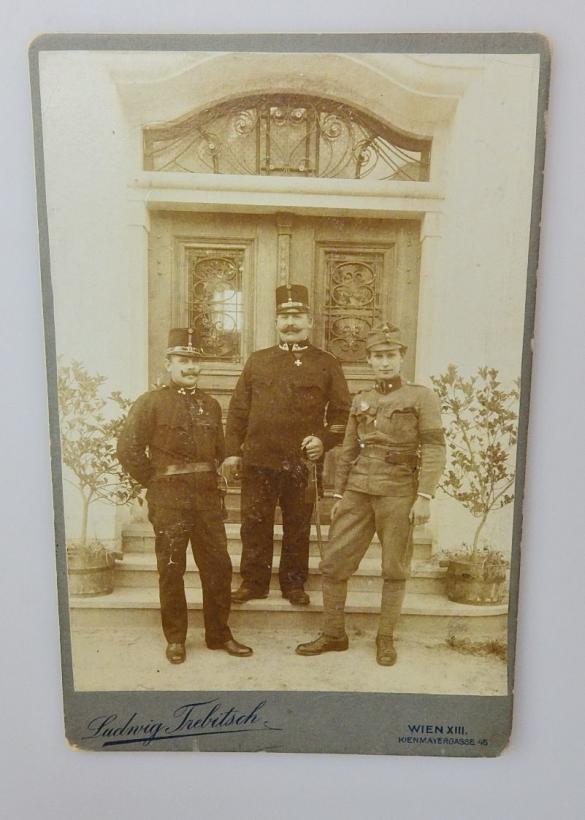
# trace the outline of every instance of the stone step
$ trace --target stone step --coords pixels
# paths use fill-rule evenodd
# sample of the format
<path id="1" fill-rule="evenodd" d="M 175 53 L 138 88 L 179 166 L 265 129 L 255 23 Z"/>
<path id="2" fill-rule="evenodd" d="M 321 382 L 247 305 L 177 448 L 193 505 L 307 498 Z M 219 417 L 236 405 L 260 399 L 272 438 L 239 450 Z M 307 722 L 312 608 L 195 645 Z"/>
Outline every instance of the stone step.
<path id="1" fill-rule="evenodd" d="M 444 640 L 451 635 L 466 637 L 472 640 L 506 638 L 507 605 L 485 606 L 473 606 L 451 602 L 443 595 L 407 593 L 399 628 L 400 634 L 410 634 L 422 639 Z M 152 588 L 117 588 L 112 594 L 93 598 L 70 598 L 71 628 L 109 628 L 160 625 L 158 590 Z M 313 592 L 309 607 L 294 607 L 275 591 L 266 599 L 249 602 L 243 605 L 233 605 L 230 615 L 230 624 L 241 639 L 245 637 L 246 628 L 265 630 L 271 632 L 280 629 L 298 630 L 299 640 L 318 633 L 321 627 L 322 597 L 321 592 Z M 370 630 L 377 626 L 380 604 L 380 594 L 362 591 L 349 593 L 346 608 L 348 626 L 355 630 Z M 190 625 L 202 628 L 202 602 L 200 589 L 186 589 Z"/>
<path id="2" fill-rule="evenodd" d="M 151 525 L 147 523 L 133 523 L 125 528 L 122 533 L 122 547 L 125 554 L 143 552 L 154 553 L 154 533 Z M 432 537 L 423 527 L 415 531 L 414 540 L 413 560 L 420 561 L 430 560 L 432 553 Z M 230 554 L 236 555 L 241 552 L 240 531 L 240 524 L 227 522 L 225 527 Z M 368 549 L 367 557 L 380 559 L 381 551 L 379 538 L 375 535 Z M 274 528 L 274 555 L 280 554 L 282 539 L 282 525 L 276 524 Z M 312 525 L 310 540 L 310 555 L 319 556 L 316 528 Z M 329 525 L 323 525 L 321 529 L 323 542 L 328 541 Z"/>
<path id="3" fill-rule="evenodd" d="M 123 560 L 116 562 L 115 587 L 157 587 L 158 579 L 155 554 L 137 553 L 125 553 Z M 407 583 L 407 591 L 423 594 L 441 594 L 444 590 L 444 577 L 446 570 L 425 562 L 415 561 L 412 566 L 411 577 Z M 379 559 L 365 558 L 348 584 L 351 591 L 382 591 L 382 581 Z M 321 576 L 319 570 L 319 556 L 311 556 L 309 563 L 309 575 L 305 588 L 308 592 L 321 589 Z M 185 574 L 185 586 L 191 588 L 201 588 L 201 579 L 191 553 L 187 553 L 187 570 Z M 241 580 L 239 574 L 241 553 L 232 555 L 233 577 L 232 587 L 236 588 Z M 278 590 L 278 555 L 272 568 L 271 589 Z"/>
<path id="4" fill-rule="evenodd" d="M 241 499 L 239 490 L 230 489 L 225 497 L 225 504 L 228 517 L 226 521 L 232 523 L 240 523 Z M 320 520 L 323 525 L 329 524 L 330 518 L 330 512 L 335 500 L 332 496 L 325 496 L 320 501 Z M 282 524 L 282 511 L 277 504 L 275 511 L 275 523 Z"/>
<path id="5" fill-rule="evenodd" d="M 237 486 L 229 486 L 225 498 L 226 507 L 230 508 L 239 509 L 241 502 L 241 489 Z M 335 502 L 332 488 L 326 488 L 325 493 L 320 499 L 320 507 L 329 511 Z M 279 505 L 277 504 L 275 509 L 279 509 Z"/>

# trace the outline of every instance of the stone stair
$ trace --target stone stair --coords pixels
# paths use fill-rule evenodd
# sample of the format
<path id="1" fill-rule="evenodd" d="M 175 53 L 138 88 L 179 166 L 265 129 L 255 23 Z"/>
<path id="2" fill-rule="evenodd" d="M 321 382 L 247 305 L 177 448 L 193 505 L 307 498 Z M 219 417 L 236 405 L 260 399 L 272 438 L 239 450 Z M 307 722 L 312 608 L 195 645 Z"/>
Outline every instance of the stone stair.
<path id="1" fill-rule="evenodd" d="M 449 602 L 444 591 L 444 570 L 431 560 L 433 548 L 432 537 L 423 527 L 415 531 L 412 572 L 409 582 L 399 632 L 423 639 L 443 640 L 452 634 L 475 639 L 506 637 L 506 606 L 471 606 Z M 147 522 L 132 522 L 122 532 L 123 559 L 116 564 L 114 593 L 96 598 L 71 598 L 72 625 L 85 627 L 156 625 L 160 623 L 153 529 Z M 309 607 L 294 607 L 281 596 L 278 584 L 278 566 L 282 537 L 282 523 L 275 523 L 274 557 L 270 595 L 267 599 L 250 601 L 243 605 L 233 605 L 229 623 L 244 636 L 247 629 L 285 629 L 298 632 L 299 637 L 320 631 L 322 600 L 319 569 L 319 550 L 315 528 L 311 531 L 309 577 L 306 588 L 312 599 Z M 381 546 L 375 537 L 355 576 L 350 580 L 347 604 L 348 627 L 371 631 L 375 626 L 379 612 L 382 581 L 380 574 Z M 236 492 L 228 494 L 226 532 L 234 574 L 232 588 L 238 586 L 241 550 Z M 191 623 L 202 626 L 202 603 L 200 575 L 188 549 L 185 583 Z M 323 505 L 322 522 L 328 521 L 331 501 L 326 498 Z M 323 522 L 321 529 L 324 542 L 328 539 L 329 525 Z"/>
<path id="2" fill-rule="evenodd" d="M 155 555 L 138 552 L 124 554 L 124 559 L 116 565 L 116 588 L 156 588 L 158 584 Z M 409 592 L 420 594 L 430 594 L 441 595 L 443 591 L 443 570 L 430 566 L 425 562 L 415 561 L 412 568 L 412 576 L 408 583 Z M 382 592 L 382 579 L 379 572 L 380 562 L 375 558 L 368 557 L 363 560 L 358 570 L 349 583 L 349 592 Z M 321 591 L 318 556 L 311 556 L 309 564 L 309 577 L 304 589 L 310 593 Z M 190 553 L 187 560 L 187 570 L 185 576 L 185 587 L 189 589 L 201 589 L 201 578 Z M 241 553 L 231 553 L 233 572 L 233 589 L 240 583 L 239 572 Z M 270 586 L 271 592 L 279 593 L 278 572 L 278 560 L 272 568 L 272 577 Z"/>

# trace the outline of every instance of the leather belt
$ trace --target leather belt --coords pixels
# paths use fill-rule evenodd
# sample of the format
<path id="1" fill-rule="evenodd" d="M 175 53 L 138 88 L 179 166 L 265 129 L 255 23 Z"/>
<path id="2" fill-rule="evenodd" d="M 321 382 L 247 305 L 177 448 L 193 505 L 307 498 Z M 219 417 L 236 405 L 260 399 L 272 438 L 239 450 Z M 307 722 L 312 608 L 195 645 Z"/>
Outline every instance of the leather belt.
<path id="1" fill-rule="evenodd" d="M 415 451 L 400 451 L 384 445 L 372 444 L 366 442 L 360 444 L 361 450 L 360 455 L 368 457 L 371 455 L 375 458 L 377 453 L 381 459 L 390 464 L 407 465 L 416 468 L 418 464 L 418 453 Z"/>
<path id="2" fill-rule="evenodd" d="M 209 472 L 215 472 L 215 466 L 208 462 L 191 462 L 193 463 L 175 464 L 171 464 L 157 472 L 157 476 L 167 476 Z"/>

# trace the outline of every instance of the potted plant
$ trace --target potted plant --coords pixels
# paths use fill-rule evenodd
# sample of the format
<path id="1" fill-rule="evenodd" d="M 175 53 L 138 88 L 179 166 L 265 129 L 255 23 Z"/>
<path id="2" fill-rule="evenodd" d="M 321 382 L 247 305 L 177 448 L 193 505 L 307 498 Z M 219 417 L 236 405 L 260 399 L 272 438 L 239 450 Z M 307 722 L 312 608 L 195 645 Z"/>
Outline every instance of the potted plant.
<path id="1" fill-rule="evenodd" d="M 67 541 L 67 557 L 70 595 L 87 596 L 107 594 L 113 591 L 113 570 L 116 554 L 96 539 L 88 540 L 88 525 L 90 505 L 99 499 L 113 504 L 122 504 L 139 496 L 140 488 L 123 473 L 115 455 L 116 441 L 131 402 L 118 392 L 113 392 L 105 400 L 100 393 L 106 378 L 100 375 L 90 375 L 80 363 L 74 361 L 70 366 L 59 366 L 58 383 L 62 461 L 72 477 L 65 476 L 64 480 L 76 487 L 81 499 L 81 524 L 79 538 Z M 117 410 L 118 414 L 112 417 L 111 409 Z"/>
<path id="2" fill-rule="evenodd" d="M 67 563 L 70 595 L 88 597 L 109 594 L 114 590 L 114 568 L 116 555 L 113 551 L 108 549 L 100 542 L 95 539 L 85 543 L 75 540 L 67 541 Z"/>
<path id="3" fill-rule="evenodd" d="M 483 605 L 501 603 L 506 594 L 507 570 L 510 564 L 501 551 L 486 546 L 480 549 L 474 549 L 464 543 L 461 548 L 448 553 L 445 559 L 440 561 L 440 566 L 447 566 L 446 581 L 446 590 L 448 599 L 460 603 Z"/>
<path id="4" fill-rule="evenodd" d="M 454 365 L 450 365 L 445 373 L 432 379 L 434 387 L 441 401 L 445 431 L 450 457 L 450 463 L 441 480 L 440 487 L 448 495 L 461 503 L 477 521 L 472 543 L 451 551 L 441 563 L 447 566 L 446 584 L 448 597 L 452 600 L 472 604 L 499 604 L 506 594 L 506 581 L 508 562 L 501 551 L 494 547 L 480 547 L 480 536 L 490 514 L 512 502 L 514 498 L 512 490 L 515 478 L 515 463 L 514 458 L 517 435 L 519 388 L 518 381 L 507 389 L 502 386 L 496 369 L 484 367 L 478 369 L 476 374 L 468 378 L 461 376 Z"/>

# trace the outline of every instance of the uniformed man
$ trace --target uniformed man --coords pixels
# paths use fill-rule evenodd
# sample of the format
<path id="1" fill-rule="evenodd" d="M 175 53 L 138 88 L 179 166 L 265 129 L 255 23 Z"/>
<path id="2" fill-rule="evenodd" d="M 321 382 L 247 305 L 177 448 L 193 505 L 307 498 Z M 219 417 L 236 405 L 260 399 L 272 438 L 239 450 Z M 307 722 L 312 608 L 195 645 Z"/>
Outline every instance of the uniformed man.
<path id="1" fill-rule="evenodd" d="M 253 650 L 234 640 L 228 624 L 232 567 L 228 551 L 216 470 L 224 458 L 224 441 L 220 407 L 217 401 L 197 388 L 200 350 L 195 346 L 192 329 L 179 328 L 170 330 L 165 366 L 170 376 L 170 384 L 142 395 L 131 408 L 118 442 L 117 454 L 122 467 L 139 483 L 147 488 L 149 518 L 155 530 L 155 542 L 163 633 L 167 641 L 166 656 L 170 663 L 184 662 L 188 617 L 183 577 L 186 569 L 186 551 L 189 541 L 201 576 L 206 645 L 211 649 L 221 649 L 235 656 L 250 656 Z"/>
<path id="2" fill-rule="evenodd" d="M 276 346 L 253 353 L 247 361 L 230 402 L 226 431 L 227 471 L 242 471 L 241 587 L 232 594 L 232 601 L 239 603 L 268 596 L 273 557 L 273 533 L 275 506 L 279 502 L 283 516 L 283 539 L 279 570 L 281 594 L 294 605 L 305 606 L 311 602 L 304 588 L 308 573 L 310 525 L 313 503 L 307 498 L 308 462 L 318 462 L 326 450 L 341 442 L 349 410 L 350 398 L 340 363 L 333 355 L 312 345 L 308 339 L 312 318 L 309 311 L 307 289 L 300 285 L 287 285 L 276 289 L 276 325 L 280 341 Z"/>
<path id="3" fill-rule="evenodd" d="M 370 333 L 367 338 L 368 361 L 376 378 L 375 388 L 358 393 L 353 402 L 338 463 L 335 484 L 336 503 L 332 509 L 329 539 L 321 564 L 324 609 L 323 632 L 315 641 L 298 645 L 296 653 L 305 656 L 348 649 L 348 638 L 345 631 L 344 614 L 348 580 L 356 571 L 376 531 L 381 542 L 383 584 L 380 619 L 377 637 L 377 663 L 392 666 L 397 658 L 393 640 L 395 626 L 400 616 L 412 554 L 412 530 L 415 525 L 426 523 L 430 516 L 430 503 L 445 465 L 445 446 L 438 397 L 430 388 L 402 382 L 400 374 L 406 348 L 396 327 L 386 324 Z"/>

